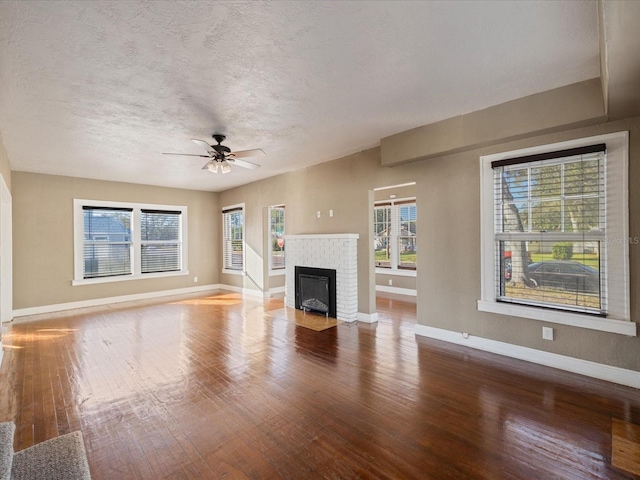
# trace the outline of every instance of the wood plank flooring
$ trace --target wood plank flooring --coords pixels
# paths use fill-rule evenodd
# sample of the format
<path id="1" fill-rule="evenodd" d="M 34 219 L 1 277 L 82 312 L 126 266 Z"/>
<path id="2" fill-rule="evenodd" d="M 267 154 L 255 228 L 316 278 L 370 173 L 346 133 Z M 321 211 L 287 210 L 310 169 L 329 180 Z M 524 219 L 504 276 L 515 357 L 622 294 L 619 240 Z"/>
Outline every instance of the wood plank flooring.
<path id="1" fill-rule="evenodd" d="M 142 305 L 117 305 L 49 316 L 45 319 L 12 324 L 3 339 L 6 349 L 0 373 L 0 421 L 13 420 L 17 426 L 14 448 L 19 450 L 69 431 L 82 430 L 93 479 L 322 479 L 634 479 L 633 474 L 611 466 L 612 419 L 640 424 L 640 393 L 636 390 L 552 369 L 415 336 L 415 305 L 394 298 L 378 299 L 378 324 L 343 324 L 317 333 L 268 312 L 283 308 L 282 300 L 258 301 L 233 294 L 218 294 Z"/>

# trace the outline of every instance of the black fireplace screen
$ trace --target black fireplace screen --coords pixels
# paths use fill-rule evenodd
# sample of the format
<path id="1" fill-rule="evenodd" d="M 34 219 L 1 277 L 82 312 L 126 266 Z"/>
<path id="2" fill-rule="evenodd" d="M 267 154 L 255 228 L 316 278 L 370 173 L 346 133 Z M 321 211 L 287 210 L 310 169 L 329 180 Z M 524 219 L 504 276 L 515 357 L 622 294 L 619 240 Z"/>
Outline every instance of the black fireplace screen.
<path id="1" fill-rule="evenodd" d="M 331 317 L 336 317 L 336 270 L 303 267 L 295 266 L 295 279 L 296 297 L 295 308 L 319 312 Z"/>

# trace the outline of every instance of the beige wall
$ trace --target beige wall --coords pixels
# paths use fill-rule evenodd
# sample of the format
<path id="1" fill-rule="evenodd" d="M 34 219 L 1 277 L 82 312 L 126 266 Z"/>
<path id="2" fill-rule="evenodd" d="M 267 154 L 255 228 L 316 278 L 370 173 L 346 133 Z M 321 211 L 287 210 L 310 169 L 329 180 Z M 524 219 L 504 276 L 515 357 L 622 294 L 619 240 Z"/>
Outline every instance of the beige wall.
<path id="1" fill-rule="evenodd" d="M 375 276 L 376 285 L 380 286 L 416 290 L 417 283 L 417 279 L 416 277 L 381 274 L 377 273 Z M 392 285 L 389 285 L 389 280 L 392 280 Z"/>
<path id="2" fill-rule="evenodd" d="M 217 213 L 219 209 L 216 193 L 158 187 L 20 172 L 13 172 L 13 233 L 14 309 L 18 309 L 124 295 L 216 284 L 219 280 L 219 261 L 218 248 L 220 223 Z M 73 202 L 74 198 L 110 201 L 145 203 L 168 205 L 185 205 L 188 209 L 188 245 L 189 275 L 88 285 L 72 286 L 74 262 L 73 239 Z M 194 275 L 200 279 L 196 285 L 193 281 Z"/>
<path id="3" fill-rule="evenodd" d="M 594 125 L 607 120 L 604 106 L 602 84 L 599 77 L 589 80 L 561 87 L 514 100 L 459 116 L 450 118 L 403 132 L 381 139 L 382 165 L 391 166 L 427 158 L 435 158 L 456 152 L 468 151 L 485 146 L 554 131 L 563 131 L 571 126 Z"/>

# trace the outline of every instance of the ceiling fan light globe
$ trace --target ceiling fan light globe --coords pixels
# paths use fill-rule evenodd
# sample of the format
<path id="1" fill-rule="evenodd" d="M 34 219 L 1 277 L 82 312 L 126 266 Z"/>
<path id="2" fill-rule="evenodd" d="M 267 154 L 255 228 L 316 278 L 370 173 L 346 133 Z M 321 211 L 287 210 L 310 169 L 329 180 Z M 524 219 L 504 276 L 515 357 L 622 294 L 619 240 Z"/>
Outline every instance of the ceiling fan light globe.
<path id="1" fill-rule="evenodd" d="M 218 171 L 219 166 L 217 162 L 211 162 L 213 163 L 209 164 L 208 169 L 210 171 L 213 173 L 217 173 Z"/>
<path id="2" fill-rule="evenodd" d="M 221 163 L 221 170 L 223 174 L 230 172 L 231 168 L 229 164 L 228 164 L 226 160 L 223 160 Z"/>

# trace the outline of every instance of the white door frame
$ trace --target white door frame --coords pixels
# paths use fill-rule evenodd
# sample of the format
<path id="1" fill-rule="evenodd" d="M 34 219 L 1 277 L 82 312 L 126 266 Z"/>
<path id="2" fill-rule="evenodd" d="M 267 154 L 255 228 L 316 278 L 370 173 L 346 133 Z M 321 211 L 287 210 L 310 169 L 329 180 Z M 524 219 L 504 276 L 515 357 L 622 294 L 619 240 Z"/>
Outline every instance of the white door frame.
<path id="1" fill-rule="evenodd" d="M 12 197 L 2 175 L 0 173 L 0 323 L 8 322 L 13 319 L 12 290 Z"/>

